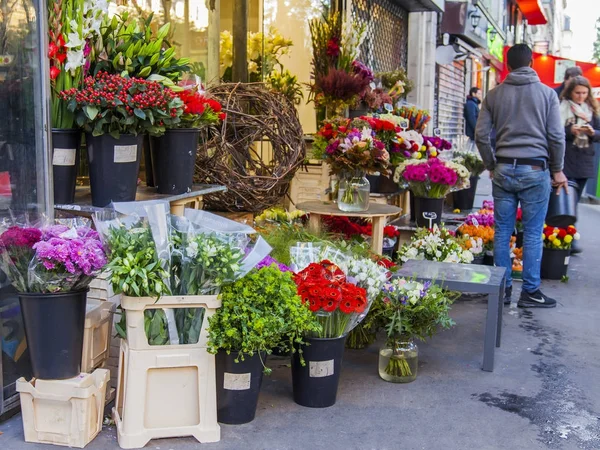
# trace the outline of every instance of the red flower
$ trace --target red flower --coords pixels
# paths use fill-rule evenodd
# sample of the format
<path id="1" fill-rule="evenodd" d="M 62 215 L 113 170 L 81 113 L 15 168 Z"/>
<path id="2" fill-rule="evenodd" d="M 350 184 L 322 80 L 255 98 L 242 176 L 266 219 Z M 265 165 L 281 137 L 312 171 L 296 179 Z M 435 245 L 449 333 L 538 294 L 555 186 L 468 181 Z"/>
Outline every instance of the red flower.
<path id="1" fill-rule="evenodd" d="M 567 234 L 567 230 L 560 228 L 559 231 L 558 236 L 560 239 L 564 239 L 565 238 Z"/>
<path id="2" fill-rule="evenodd" d="M 219 118 L 221 121 L 225 120 L 226 116 L 226 113 L 222 112 L 220 113 L 219 114 Z"/>
<path id="3" fill-rule="evenodd" d="M 56 59 L 61 63 L 59 64 L 63 64 L 66 59 L 67 55 L 66 52 L 61 52 L 57 54 Z"/>
<path id="4" fill-rule="evenodd" d="M 346 133 L 347 131 L 347 127 L 345 126 L 339 126 L 338 129 L 339 132 L 342 133 Z"/>
<path id="5" fill-rule="evenodd" d="M 51 80 L 55 80 L 58 77 L 61 72 L 62 71 L 58 68 L 54 66 L 53 65 L 50 69 L 50 76 Z"/>
<path id="6" fill-rule="evenodd" d="M 327 298 L 329 299 L 324 299 L 321 306 L 324 311 L 327 312 L 332 312 L 336 310 L 340 302 L 333 299 Z"/>
<path id="7" fill-rule="evenodd" d="M 318 311 L 321 307 L 321 302 L 320 300 L 315 298 L 311 298 L 309 301 L 309 309 L 313 312 L 314 312 Z"/>
<path id="8" fill-rule="evenodd" d="M 339 56 L 340 52 L 339 39 L 335 37 L 329 40 L 327 44 L 327 55 L 335 58 Z"/>
<path id="9" fill-rule="evenodd" d="M 380 122 L 382 122 L 384 131 L 393 131 L 395 130 L 395 126 L 394 123 L 391 122 L 386 120 L 380 120 Z"/>
<path id="10" fill-rule="evenodd" d="M 350 314 L 354 312 L 356 308 L 356 307 L 353 301 L 349 299 L 345 299 L 340 303 L 339 307 L 340 311 L 344 313 L 345 314 Z"/>
<path id="11" fill-rule="evenodd" d="M 342 294 L 340 290 L 334 287 L 329 286 L 331 287 L 327 287 L 323 289 L 324 298 L 329 300 L 330 299 L 337 301 L 341 300 L 342 296 Z"/>
<path id="12" fill-rule="evenodd" d="M 211 109 L 215 112 L 217 113 L 221 112 L 222 108 L 221 104 L 217 101 L 212 99 L 207 99 L 206 101 Z"/>
<path id="13" fill-rule="evenodd" d="M 573 226 L 571 225 L 567 227 L 567 230 L 566 230 L 569 235 L 575 235 L 577 232 L 576 228 Z"/>
<path id="14" fill-rule="evenodd" d="M 51 59 L 55 58 L 59 51 L 59 50 L 58 46 L 54 43 L 50 43 L 49 46 L 48 53 L 48 57 Z"/>
<path id="15" fill-rule="evenodd" d="M 522 221 L 522 210 L 523 209 L 519 208 L 517 210 L 516 216 L 516 220 L 518 221 Z"/>

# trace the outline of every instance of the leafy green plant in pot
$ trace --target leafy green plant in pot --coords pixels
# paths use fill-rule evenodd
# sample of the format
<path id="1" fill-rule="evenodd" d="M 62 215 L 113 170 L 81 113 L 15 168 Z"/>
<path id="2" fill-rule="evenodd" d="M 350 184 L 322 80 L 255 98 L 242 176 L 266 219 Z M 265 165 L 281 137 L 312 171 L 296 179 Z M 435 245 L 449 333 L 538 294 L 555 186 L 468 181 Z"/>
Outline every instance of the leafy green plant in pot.
<path id="1" fill-rule="evenodd" d="M 303 335 L 320 331 L 320 326 L 316 319 L 298 295 L 296 285 L 290 272 L 282 272 L 275 264 L 251 272 L 243 278 L 222 288 L 221 295 L 222 306 L 209 320 L 209 332 L 208 351 L 216 354 L 218 422 L 236 424 L 251 422 L 254 419 L 263 372 L 271 372 L 263 365 L 272 348 L 279 347 L 294 352 L 296 346 L 303 344 Z"/>
<path id="2" fill-rule="evenodd" d="M 103 207 L 114 201 L 135 201 L 141 152 L 142 134 L 146 132 L 156 135 L 164 133 L 165 129 L 179 123 L 183 110 L 183 103 L 176 93 L 156 82 L 99 72 L 95 77 L 87 77 L 80 89 L 74 88 L 61 93 L 61 97 L 68 102 L 69 109 L 75 113 L 77 124 L 86 130 L 86 140 L 93 205 Z"/>
<path id="3" fill-rule="evenodd" d="M 201 129 L 217 126 L 226 116 L 221 105 L 218 101 L 206 97 L 198 91 L 198 86 L 176 93 L 183 104 L 184 111 L 179 122 L 169 126 L 163 135 L 150 137 L 150 141 L 153 175 L 153 179 L 159 193 L 175 195 L 187 192 L 191 189 L 195 167 L 196 155 Z"/>

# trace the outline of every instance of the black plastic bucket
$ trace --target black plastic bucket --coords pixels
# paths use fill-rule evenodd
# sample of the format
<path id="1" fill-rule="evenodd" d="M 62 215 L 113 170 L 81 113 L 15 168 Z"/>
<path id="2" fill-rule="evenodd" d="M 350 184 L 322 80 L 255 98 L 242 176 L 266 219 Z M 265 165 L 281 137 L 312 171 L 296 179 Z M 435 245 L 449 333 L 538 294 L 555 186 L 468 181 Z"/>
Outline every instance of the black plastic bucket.
<path id="1" fill-rule="evenodd" d="M 219 351 L 216 356 L 217 402 L 217 420 L 222 423 L 229 424 L 244 424 L 254 420 L 263 376 L 263 365 L 266 361 L 267 354 L 263 351 L 260 355 L 256 353 L 251 357 L 246 355 L 244 360 L 236 364 L 237 352 L 233 352 L 229 355 L 223 351 Z"/>
<path id="2" fill-rule="evenodd" d="M 77 173 L 80 161 L 81 133 L 80 129 L 52 129 L 52 155 L 53 177 L 54 204 L 72 204 L 74 201 Z"/>
<path id="3" fill-rule="evenodd" d="M 306 364 L 302 367 L 299 351 L 295 352 L 292 357 L 292 368 L 293 396 L 296 403 L 303 406 L 315 408 L 322 408 L 334 405 L 336 400 L 346 336 L 336 338 L 309 338 L 305 340 L 309 345 L 302 346 L 303 356 Z"/>
<path id="4" fill-rule="evenodd" d="M 370 184 L 370 193 L 379 193 L 379 185 L 381 177 L 380 175 L 365 175 L 368 180 Z"/>
<path id="5" fill-rule="evenodd" d="M 492 266 L 494 266 L 494 258 L 493 253 L 489 251 L 485 251 L 484 253 L 483 260 L 483 265 Z"/>
<path id="6" fill-rule="evenodd" d="M 149 187 L 155 187 L 152 160 L 151 156 L 150 135 L 144 135 L 143 144 L 143 153 L 144 169 L 146 181 L 146 185 Z"/>
<path id="7" fill-rule="evenodd" d="M 475 256 L 474 257 L 472 263 L 473 264 L 480 265 L 484 265 L 485 257 L 482 253 L 481 255 Z"/>
<path id="8" fill-rule="evenodd" d="M 549 201 L 548 209 L 546 217 L 546 224 L 550 226 L 564 228 L 574 224 L 577 218 L 578 184 L 573 181 L 568 181 L 569 191 L 567 194 L 563 188 L 553 188 Z"/>
<path id="9" fill-rule="evenodd" d="M 73 378 L 80 374 L 83 345 L 83 341 L 86 307 L 87 289 L 77 291 L 64 293 L 20 293 L 19 297 L 32 368 L 33 376 L 40 379 L 56 380 Z"/>
<path id="10" fill-rule="evenodd" d="M 417 227 L 424 227 L 431 228 L 435 224 L 439 225 L 441 223 L 444 200 L 444 198 L 431 198 L 415 197 L 414 201 L 415 207 L 415 219 Z"/>
<path id="11" fill-rule="evenodd" d="M 549 280 L 560 280 L 567 275 L 570 253 L 570 249 L 565 250 L 544 248 L 541 265 L 541 278 Z"/>
<path id="12" fill-rule="evenodd" d="M 89 165 L 90 179 L 93 206 L 104 207 L 113 202 L 122 202 L 135 201 L 142 147 L 143 135 L 121 135 L 118 140 L 108 134 L 94 137 L 89 132 L 86 136 L 87 152 Z"/>
<path id="13" fill-rule="evenodd" d="M 473 209 L 477 185 L 478 183 L 479 177 L 470 177 L 470 187 L 467 189 L 461 190 L 453 193 L 454 208 L 459 209 L 462 211 L 467 211 Z"/>
<path id="14" fill-rule="evenodd" d="M 189 129 L 175 129 L 167 130 L 163 136 L 150 138 L 151 146 L 151 153 L 154 183 L 158 193 L 176 195 L 188 192 L 192 187 L 200 130 L 191 128 Z"/>

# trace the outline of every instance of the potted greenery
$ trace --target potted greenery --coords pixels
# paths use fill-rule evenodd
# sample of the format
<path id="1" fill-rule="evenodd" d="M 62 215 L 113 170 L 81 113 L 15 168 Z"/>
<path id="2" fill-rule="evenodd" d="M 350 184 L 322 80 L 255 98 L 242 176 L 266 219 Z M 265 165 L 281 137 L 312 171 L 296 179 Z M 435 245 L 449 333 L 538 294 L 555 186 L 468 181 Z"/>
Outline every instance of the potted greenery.
<path id="1" fill-rule="evenodd" d="M 297 294 L 296 285 L 290 272 L 282 272 L 277 265 L 271 265 L 251 272 L 243 278 L 222 288 L 220 296 L 223 305 L 209 320 L 209 335 L 208 346 L 209 352 L 216 354 L 217 381 L 217 411 L 219 423 L 240 424 L 252 421 L 255 415 L 263 372 L 270 372 L 265 366 L 266 358 L 273 348 L 279 347 L 294 352 L 294 346 L 303 345 L 303 335 L 307 333 L 318 333 L 321 329 L 318 322 Z"/>
<path id="2" fill-rule="evenodd" d="M 398 383 L 404 383 L 413 381 L 417 378 L 418 360 L 418 346 L 413 342 L 415 338 L 423 340 L 434 335 L 440 325 L 443 328 L 448 328 L 454 324 L 449 315 L 450 306 L 457 296 L 447 292 L 435 284 L 428 282 L 422 283 L 401 278 L 394 278 L 384 289 L 385 295 L 379 308 L 376 309 L 377 319 L 385 329 L 387 337 L 386 341 L 379 354 L 379 376 L 386 381 Z"/>
<path id="3" fill-rule="evenodd" d="M 91 60 L 91 49 L 99 34 L 99 25 L 106 8 L 106 1 L 95 1 L 88 5 L 82 0 L 67 2 L 51 0 L 48 3 L 48 56 L 50 65 L 51 103 L 53 187 L 55 204 L 68 204 L 73 203 L 80 156 L 81 130 L 75 126 L 74 116 L 60 96 L 60 91 L 80 86 L 85 76 Z"/>
<path id="4" fill-rule="evenodd" d="M 183 110 L 183 104 L 180 98 L 171 90 L 156 82 L 99 72 L 96 76 L 86 78 L 81 88 L 75 88 L 62 92 L 61 97 L 68 102 L 69 110 L 75 113 L 77 122 L 86 132 L 87 155 L 90 168 L 90 181 L 93 205 L 103 207 L 114 201 L 131 201 L 135 199 L 141 154 L 143 133 L 160 134 L 168 127 L 178 123 Z"/>
<path id="5" fill-rule="evenodd" d="M 179 122 L 168 127 L 163 135 L 150 137 L 151 158 L 154 184 L 157 189 L 158 193 L 175 195 L 187 192 L 191 189 L 195 167 L 195 163 L 198 144 L 201 129 L 217 125 L 225 117 L 220 103 L 201 94 L 197 86 L 192 89 L 187 89 L 177 94 L 183 104 L 184 110 Z"/>
<path id="6" fill-rule="evenodd" d="M 40 227 L 23 227 L 13 226 L 5 230 L 0 236 L 0 268 L 8 277 L 18 292 L 34 378 L 46 379 L 68 379 L 80 374 L 88 286 L 94 277 L 99 274 L 106 263 L 104 250 L 97 233 L 88 227 L 71 228 L 63 225 Z"/>

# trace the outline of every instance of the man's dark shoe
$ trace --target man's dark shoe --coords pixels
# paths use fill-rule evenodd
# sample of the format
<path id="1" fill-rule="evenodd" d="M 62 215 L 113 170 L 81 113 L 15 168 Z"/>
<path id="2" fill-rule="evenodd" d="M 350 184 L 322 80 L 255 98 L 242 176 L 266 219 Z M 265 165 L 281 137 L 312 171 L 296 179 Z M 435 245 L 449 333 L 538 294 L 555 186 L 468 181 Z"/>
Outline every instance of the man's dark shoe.
<path id="1" fill-rule="evenodd" d="M 556 307 L 556 300 L 549 297 L 544 294 L 539 289 L 532 293 L 528 293 L 524 291 L 521 292 L 521 295 L 517 306 L 521 308 L 551 308 Z"/>
<path id="2" fill-rule="evenodd" d="M 505 288 L 504 305 L 509 305 L 511 304 L 512 292 L 512 286 L 510 286 Z"/>

